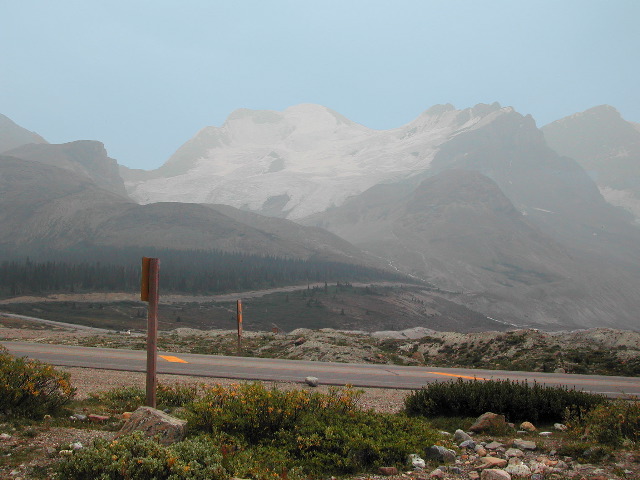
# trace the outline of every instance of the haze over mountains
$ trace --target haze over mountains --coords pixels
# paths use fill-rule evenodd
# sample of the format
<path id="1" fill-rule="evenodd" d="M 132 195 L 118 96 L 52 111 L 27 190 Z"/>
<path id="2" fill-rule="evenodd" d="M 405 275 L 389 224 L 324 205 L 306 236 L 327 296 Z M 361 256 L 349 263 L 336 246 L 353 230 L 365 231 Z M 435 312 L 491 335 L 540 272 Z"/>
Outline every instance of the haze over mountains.
<path id="1" fill-rule="evenodd" d="M 30 242 L 66 246 L 79 242 L 125 246 L 139 243 L 172 248 L 215 248 L 307 257 L 321 255 L 333 260 L 378 266 L 387 264 L 441 288 L 444 297 L 506 322 L 550 328 L 608 326 L 638 329 L 640 270 L 640 228 L 637 223 L 640 194 L 640 130 L 608 106 L 597 107 L 538 129 L 533 119 L 495 103 L 459 110 L 448 104 L 432 107 L 408 125 L 385 131 L 371 130 L 319 105 L 300 105 L 281 112 L 240 110 L 232 113 L 222 127 L 206 127 L 179 149 L 161 168 L 150 172 L 127 169 L 108 157 L 101 143 L 84 141 L 52 146 L 6 123 L 0 124 L 0 139 L 9 146 L 0 163 L 0 243 L 6 248 Z"/>

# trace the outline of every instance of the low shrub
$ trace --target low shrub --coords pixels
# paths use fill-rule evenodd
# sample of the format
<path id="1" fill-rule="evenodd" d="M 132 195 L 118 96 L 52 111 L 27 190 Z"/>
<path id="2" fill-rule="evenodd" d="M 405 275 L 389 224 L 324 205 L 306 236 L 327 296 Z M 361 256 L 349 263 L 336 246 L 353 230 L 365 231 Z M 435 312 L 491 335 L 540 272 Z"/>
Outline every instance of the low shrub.
<path id="1" fill-rule="evenodd" d="M 384 415 L 369 411 L 362 411 L 357 404 L 359 393 L 350 389 L 333 389 L 327 394 L 296 390 L 286 392 L 266 389 L 260 384 L 219 386 L 187 408 L 190 428 L 216 435 L 226 434 L 247 445 L 248 452 L 255 448 L 274 448 L 285 455 L 296 466 L 311 474 L 334 474 L 355 473 L 383 465 L 403 465 L 409 453 L 420 453 L 439 439 L 438 435 L 425 421 L 409 418 L 403 415 Z"/>
<path id="2" fill-rule="evenodd" d="M 606 405 L 600 405 L 585 414 L 582 419 L 575 420 L 572 426 L 588 440 L 601 444 L 613 446 L 620 446 L 627 442 L 637 444 L 640 440 L 640 402 L 634 401 L 617 400 Z"/>
<path id="3" fill-rule="evenodd" d="M 207 438 L 199 437 L 189 439 L 169 447 L 163 447 L 153 440 L 145 437 L 139 432 L 112 441 L 97 439 L 92 447 L 75 451 L 73 455 L 58 465 L 57 472 L 61 480 L 127 480 L 131 479 L 146 480 L 179 480 L 183 479 L 198 480 L 226 480 L 230 476 L 222 464 L 222 457 L 217 443 Z"/>
<path id="4" fill-rule="evenodd" d="M 104 391 L 90 394 L 90 397 L 103 404 L 110 410 L 115 411 L 133 411 L 140 406 L 145 405 L 146 399 L 146 391 L 139 387 L 131 386 L 124 386 Z M 156 391 L 156 400 L 158 408 L 170 408 L 181 407 L 195 400 L 201 392 L 201 386 L 194 384 L 174 384 L 170 385 L 158 384 Z"/>
<path id="5" fill-rule="evenodd" d="M 607 402 L 606 396 L 592 394 L 562 387 L 554 387 L 507 380 L 468 380 L 459 379 L 455 381 L 430 384 L 411 394 L 405 399 L 405 412 L 411 416 L 420 415 L 427 417 L 436 416 L 478 416 L 489 411 L 505 415 L 512 422 L 527 420 L 534 422 L 554 422 L 563 420 L 568 415 L 580 417 L 584 413 Z"/>
<path id="6" fill-rule="evenodd" d="M 60 372 L 50 365 L 38 361 L 25 358 L 16 358 L 7 353 L 3 347 L 0 351 L 0 412 L 10 416 L 40 418 L 46 414 L 54 414 L 74 397 L 75 390 L 70 383 L 70 375 L 64 372 Z"/>

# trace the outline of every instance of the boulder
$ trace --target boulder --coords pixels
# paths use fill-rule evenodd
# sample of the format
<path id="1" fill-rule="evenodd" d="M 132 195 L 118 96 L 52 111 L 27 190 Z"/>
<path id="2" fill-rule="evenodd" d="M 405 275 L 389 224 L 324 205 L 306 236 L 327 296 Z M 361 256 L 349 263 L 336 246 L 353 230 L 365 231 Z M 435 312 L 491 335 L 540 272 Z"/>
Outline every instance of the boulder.
<path id="1" fill-rule="evenodd" d="M 480 476 L 480 480 L 511 480 L 510 474 L 503 470 L 499 469 L 486 469 L 488 470 L 483 470 Z"/>
<path id="2" fill-rule="evenodd" d="M 536 450 L 537 447 L 535 442 L 531 441 L 528 441 L 520 439 L 515 439 L 513 442 L 513 448 L 516 448 L 522 450 Z"/>
<path id="3" fill-rule="evenodd" d="M 520 463 L 522 464 L 517 464 L 509 465 L 503 469 L 514 478 L 529 478 L 532 474 L 531 469 L 527 465 Z"/>
<path id="4" fill-rule="evenodd" d="M 456 457 L 456 453 L 452 450 L 446 448 L 442 446 L 434 445 L 425 450 L 425 456 L 427 460 L 434 460 L 438 462 L 445 463 L 451 463 L 455 462 Z"/>
<path id="5" fill-rule="evenodd" d="M 460 443 L 465 441 L 472 440 L 472 437 L 462 430 L 461 429 L 457 429 L 454 434 L 454 439 L 456 443 Z"/>
<path id="6" fill-rule="evenodd" d="M 305 378 L 305 383 L 310 386 L 313 387 L 317 387 L 319 384 L 319 380 L 317 377 L 309 376 Z"/>
<path id="7" fill-rule="evenodd" d="M 134 411 L 130 417 L 124 424 L 116 436 L 121 436 L 135 431 L 139 431 L 143 432 L 145 436 L 156 438 L 159 443 L 163 445 L 169 445 L 182 440 L 186 432 L 186 421 L 173 417 L 159 410 L 149 407 L 143 406 Z"/>
<path id="8" fill-rule="evenodd" d="M 507 426 L 505 416 L 497 414 L 490 412 L 486 412 L 480 416 L 470 428 L 469 430 L 476 433 L 483 432 L 488 430 L 497 429 L 505 429 Z"/>
<path id="9" fill-rule="evenodd" d="M 379 467 L 379 473 L 387 476 L 398 475 L 398 471 L 396 467 Z"/>
<path id="10" fill-rule="evenodd" d="M 528 432 L 533 432 L 537 430 L 536 428 L 531 422 L 525 421 L 526 422 L 522 422 L 520 426 L 520 429 Z"/>
<path id="11" fill-rule="evenodd" d="M 480 458 L 480 461 L 483 463 L 477 468 L 484 469 L 489 469 L 502 468 L 507 466 L 507 460 L 495 457 L 488 456 Z"/>
<path id="12" fill-rule="evenodd" d="M 511 480 L 511 476 L 506 471 L 495 468 L 491 468 L 488 470 L 483 470 L 480 476 L 480 480 Z"/>

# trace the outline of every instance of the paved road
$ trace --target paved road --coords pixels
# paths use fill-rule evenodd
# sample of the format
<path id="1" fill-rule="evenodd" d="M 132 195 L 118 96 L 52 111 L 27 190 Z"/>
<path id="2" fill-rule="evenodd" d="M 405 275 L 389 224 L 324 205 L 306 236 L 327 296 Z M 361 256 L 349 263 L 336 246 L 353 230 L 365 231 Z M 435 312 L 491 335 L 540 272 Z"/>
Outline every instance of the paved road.
<path id="1" fill-rule="evenodd" d="M 640 378 L 519 372 L 426 367 L 408 367 L 389 365 L 353 364 L 220 356 L 163 352 L 159 352 L 158 373 L 254 380 L 273 380 L 302 382 L 306 376 L 316 376 L 322 384 L 405 389 L 417 389 L 431 382 L 450 380 L 454 378 L 508 379 L 541 383 L 547 385 L 563 385 L 586 391 L 602 393 L 614 397 L 628 395 L 640 396 Z M 131 371 L 146 371 L 146 351 L 98 348 L 2 341 L 13 355 L 26 356 L 56 365 Z"/>

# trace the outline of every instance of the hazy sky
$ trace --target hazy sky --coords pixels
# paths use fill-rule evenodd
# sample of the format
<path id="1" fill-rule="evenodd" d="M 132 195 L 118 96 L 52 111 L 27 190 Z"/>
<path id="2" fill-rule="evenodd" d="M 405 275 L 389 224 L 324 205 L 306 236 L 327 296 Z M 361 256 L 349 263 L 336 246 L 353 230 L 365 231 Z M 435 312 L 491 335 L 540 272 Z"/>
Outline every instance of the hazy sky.
<path id="1" fill-rule="evenodd" d="M 300 103 L 319 103 L 369 127 L 383 130 L 403 125 L 434 104 L 451 103 L 460 108 L 496 101 L 533 115 L 540 126 L 559 118 L 604 103 L 615 106 L 627 120 L 640 122 L 640 0 L 289 0 L 146 0 L 40 0 L 0 0 L 0 112 L 26 128 L 37 132 L 54 144 L 87 138 L 104 142 L 110 155 L 126 166 L 149 169 L 162 165 L 175 150 L 205 125 L 220 126 L 231 112 L 238 108 L 281 110 Z"/>

